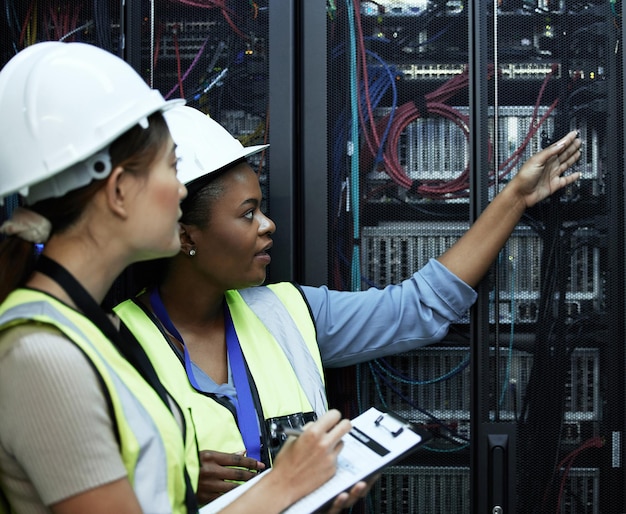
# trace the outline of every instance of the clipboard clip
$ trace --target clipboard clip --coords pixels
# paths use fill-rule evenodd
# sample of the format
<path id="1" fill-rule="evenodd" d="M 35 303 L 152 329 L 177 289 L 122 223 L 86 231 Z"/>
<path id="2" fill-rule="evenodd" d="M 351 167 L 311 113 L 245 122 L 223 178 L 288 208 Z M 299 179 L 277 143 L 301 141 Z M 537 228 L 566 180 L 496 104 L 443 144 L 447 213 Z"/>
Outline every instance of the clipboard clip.
<path id="1" fill-rule="evenodd" d="M 403 423 L 399 423 L 391 417 L 385 414 L 381 414 L 374 420 L 374 424 L 378 427 L 384 428 L 386 430 L 394 437 L 396 437 L 402 433 L 404 429 Z"/>

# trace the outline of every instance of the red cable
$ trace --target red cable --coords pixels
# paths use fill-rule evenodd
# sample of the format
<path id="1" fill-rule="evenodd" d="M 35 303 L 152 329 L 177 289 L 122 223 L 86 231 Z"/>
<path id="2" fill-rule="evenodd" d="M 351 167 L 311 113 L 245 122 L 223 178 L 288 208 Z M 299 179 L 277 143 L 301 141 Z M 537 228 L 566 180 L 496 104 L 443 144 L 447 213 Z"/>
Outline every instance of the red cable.
<path id="1" fill-rule="evenodd" d="M 417 120 L 421 115 L 413 102 L 410 102 L 397 108 L 394 114 L 394 121 L 390 130 L 384 157 L 385 170 L 396 183 L 406 188 L 410 188 L 413 182 L 405 173 L 400 163 L 397 149 L 401 134 L 408 124 Z M 425 95 L 427 110 L 429 114 L 436 114 L 449 119 L 459 127 L 468 138 L 469 136 L 469 118 L 444 103 L 450 99 L 458 91 L 466 87 L 468 83 L 468 68 L 453 77 L 434 91 Z M 546 76 L 540 89 L 531 120 L 532 127 L 521 144 L 511 156 L 499 166 L 500 173 L 499 177 L 504 178 L 519 161 L 523 152 L 532 138 L 555 108 L 558 103 L 558 98 L 553 102 L 538 122 L 536 118 L 543 94 L 547 85 L 555 70 L 555 64 Z M 446 182 L 435 181 L 422 183 L 417 189 L 422 196 L 430 197 L 463 192 L 468 186 L 469 170 L 467 166 L 463 173 L 453 180 Z M 375 135 L 382 126 L 387 125 L 390 115 L 383 117 L 383 123 L 379 123 L 373 131 Z M 373 157 L 376 153 L 368 142 L 368 149 Z M 492 157 L 492 147 L 490 142 L 489 147 L 489 161 Z M 489 78 L 493 72 L 492 66 L 489 70 Z"/>
<path id="2" fill-rule="evenodd" d="M 524 140 L 511 156 L 504 161 L 499 167 L 500 172 L 499 177 L 504 178 L 510 171 L 512 167 L 518 163 L 522 156 L 522 154 L 532 138 L 537 132 L 549 115 L 554 109 L 558 103 L 558 98 L 554 101 L 542 117 L 538 123 L 536 121 L 537 115 L 545 89 L 554 72 L 558 69 L 557 65 L 553 64 L 550 71 L 544 79 L 537 98 L 531 118 L 531 127 Z"/>
<path id="3" fill-rule="evenodd" d="M 210 9 L 213 8 L 219 8 L 224 18 L 233 31 L 238 35 L 244 39 L 250 39 L 250 36 L 242 32 L 233 22 L 230 15 L 234 11 L 227 7 L 225 0 L 205 0 L 204 2 L 196 0 L 178 0 L 179 2 L 190 6 Z M 252 16 L 256 19 L 256 14 Z"/>
<path id="4" fill-rule="evenodd" d="M 240 29 L 238 29 L 228 14 L 227 10 L 226 9 L 222 9 L 221 11 L 223 16 L 234 32 L 240 36 L 245 39 L 251 39 L 248 35 L 243 33 Z"/>
<path id="5" fill-rule="evenodd" d="M 380 146 L 380 140 L 374 124 L 373 126 L 374 116 L 370 99 L 369 86 L 369 80 L 367 68 L 367 56 L 363 36 L 360 12 L 360 0 L 355 0 L 354 4 L 355 16 L 355 23 L 357 31 L 357 37 L 362 77 L 365 98 L 367 109 L 368 118 L 372 127 L 372 135 L 374 138 L 374 147 L 368 136 L 368 129 L 365 121 L 363 117 L 361 102 L 358 102 L 358 110 L 360 123 L 363 128 L 363 135 L 368 148 L 372 155 L 378 154 L 375 149 Z"/>
<path id="6" fill-rule="evenodd" d="M 408 189 L 413 185 L 413 181 L 407 176 L 400 164 L 397 150 L 400 136 L 404 128 L 411 122 L 422 116 L 412 101 L 398 107 L 394 113 L 394 120 L 390 129 L 386 149 L 383 153 L 383 161 L 385 165 L 385 170 L 396 183 Z M 434 91 L 425 95 L 427 110 L 448 117 L 467 134 L 468 120 L 455 110 L 445 104 L 437 105 L 435 101 L 445 101 L 449 99 L 458 91 L 468 85 L 468 73 L 466 68 L 461 74 L 455 76 Z M 465 179 L 468 170 L 466 169 L 460 178 L 451 183 L 445 188 L 422 185 L 418 188 L 419 192 L 425 196 L 434 194 L 438 195 L 465 189 Z M 387 125 L 391 115 L 387 115 L 372 131 L 376 141 L 379 146 L 378 131 L 382 124 Z M 372 147 L 370 142 L 368 149 L 371 155 L 375 156 L 376 152 Z"/>
<path id="7" fill-rule="evenodd" d="M 604 438 L 597 436 L 587 440 L 578 447 L 565 456 L 557 465 L 555 470 L 556 474 L 567 462 L 560 484 L 558 498 L 557 496 L 556 514 L 560 514 L 565 484 L 569 475 L 573 462 L 578 455 L 585 450 L 591 448 L 601 448 L 604 444 Z M 544 492 L 543 503 L 545 506 L 549 491 L 549 484 Z"/>
<path id="8" fill-rule="evenodd" d="M 25 16 L 24 23 L 23 23 L 20 35 L 18 46 L 22 47 L 24 40 L 27 25 L 31 16 L 34 5 L 36 1 L 37 0 L 33 0 L 30 5 Z"/>
<path id="9" fill-rule="evenodd" d="M 190 0 L 177 0 L 181 3 L 191 6 L 205 8 L 215 8 L 226 9 L 227 7 L 224 0 L 205 0 L 204 2 L 200 1 Z"/>
<path id="10" fill-rule="evenodd" d="M 153 58 L 153 69 L 156 69 L 162 39 L 165 28 L 164 23 L 158 23 L 157 30 L 155 36 L 155 44 Z"/>

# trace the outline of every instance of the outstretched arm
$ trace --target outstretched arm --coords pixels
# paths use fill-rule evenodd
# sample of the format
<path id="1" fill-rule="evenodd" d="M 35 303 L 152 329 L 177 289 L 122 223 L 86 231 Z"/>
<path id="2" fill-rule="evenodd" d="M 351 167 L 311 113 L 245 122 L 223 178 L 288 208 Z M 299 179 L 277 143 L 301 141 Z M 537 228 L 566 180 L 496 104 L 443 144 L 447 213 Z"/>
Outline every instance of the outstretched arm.
<path id="1" fill-rule="evenodd" d="M 476 287 L 495 259 L 527 208 L 536 204 L 560 189 L 576 181 L 581 175 L 577 172 L 566 176 L 562 174 L 579 159 L 581 142 L 574 130 L 557 142 L 530 157 L 511 181 L 493 200 L 467 232 L 448 250 L 438 258 L 441 263 L 470 286 Z"/>

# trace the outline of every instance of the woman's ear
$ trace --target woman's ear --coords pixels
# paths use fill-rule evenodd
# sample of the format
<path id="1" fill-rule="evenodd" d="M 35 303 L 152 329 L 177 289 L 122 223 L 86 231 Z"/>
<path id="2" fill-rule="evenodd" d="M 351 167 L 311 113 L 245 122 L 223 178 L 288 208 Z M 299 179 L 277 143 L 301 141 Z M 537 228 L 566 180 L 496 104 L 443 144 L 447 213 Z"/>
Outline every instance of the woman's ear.
<path id="1" fill-rule="evenodd" d="M 187 255 L 189 255 L 190 250 L 193 249 L 195 250 L 196 245 L 191 234 L 193 230 L 191 226 L 181 223 L 180 224 L 180 232 L 181 252 Z"/>
<path id="2" fill-rule="evenodd" d="M 125 173 L 123 167 L 117 165 L 111 172 L 109 176 L 105 187 L 107 202 L 107 204 L 113 212 L 124 219 L 128 217 L 129 212 L 128 211 L 129 192 L 128 187 L 129 187 L 131 178 L 128 173 Z"/>

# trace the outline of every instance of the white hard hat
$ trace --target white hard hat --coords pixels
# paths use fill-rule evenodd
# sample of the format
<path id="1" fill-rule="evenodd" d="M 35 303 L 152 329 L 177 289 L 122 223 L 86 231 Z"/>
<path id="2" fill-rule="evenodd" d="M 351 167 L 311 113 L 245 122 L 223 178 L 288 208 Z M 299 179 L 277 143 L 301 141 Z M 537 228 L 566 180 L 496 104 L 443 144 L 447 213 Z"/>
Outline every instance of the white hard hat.
<path id="1" fill-rule="evenodd" d="M 0 200 L 9 194 L 20 192 L 30 204 L 43 199 L 61 196 L 70 191 L 86 185 L 95 178 L 105 178 L 112 171 L 107 147 L 118 137 L 138 123 L 147 127 L 147 117 L 158 111 L 162 111 L 185 102 L 181 100 L 166 101 L 158 91 L 150 88 L 128 63 L 107 51 L 86 43 L 42 42 L 28 47 L 17 54 L 0 71 Z"/>
<path id="2" fill-rule="evenodd" d="M 259 152 L 267 148 L 269 144 L 245 147 L 223 127 L 219 123 L 197 109 L 187 106 L 178 106 L 164 113 L 172 138 L 177 146 L 176 153 L 180 160 L 178 167 L 178 179 L 186 185 L 206 175 L 224 168 L 230 164 Z"/>

